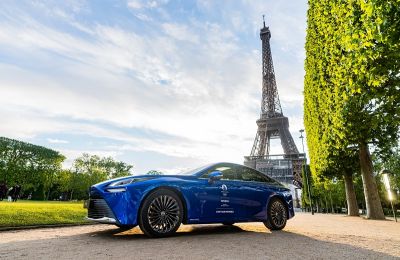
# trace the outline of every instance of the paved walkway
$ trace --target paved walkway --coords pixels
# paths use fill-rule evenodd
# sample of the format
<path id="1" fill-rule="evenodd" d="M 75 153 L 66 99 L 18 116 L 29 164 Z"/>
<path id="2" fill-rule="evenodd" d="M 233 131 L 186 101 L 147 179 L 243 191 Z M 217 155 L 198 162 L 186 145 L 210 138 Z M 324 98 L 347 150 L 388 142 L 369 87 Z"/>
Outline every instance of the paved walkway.
<path id="1" fill-rule="evenodd" d="M 137 228 L 121 233 L 117 227 L 105 225 L 99 225 L 0 232 L 0 259 L 108 259 L 113 258 L 126 259 L 262 259 L 400 259 L 400 224 L 392 221 L 376 221 L 339 215 L 317 214 L 313 216 L 305 213 L 298 213 L 295 218 L 289 221 L 287 227 L 281 232 L 270 232 L 261 223 L 250 223 L 240 224 L 230 227 L 219 225 L 196 225 L 182 226 L 175 237 L 160 239 L 148 239 Z"/>

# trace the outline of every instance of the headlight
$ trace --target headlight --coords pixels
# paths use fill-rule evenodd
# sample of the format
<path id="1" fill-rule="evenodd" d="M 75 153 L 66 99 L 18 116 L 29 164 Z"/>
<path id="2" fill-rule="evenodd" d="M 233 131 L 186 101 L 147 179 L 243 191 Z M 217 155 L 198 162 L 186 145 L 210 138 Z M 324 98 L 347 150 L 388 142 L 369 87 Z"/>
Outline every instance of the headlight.
<path id="1" fill-rule="evenodd" d="M 126 185 L 132 183 L 134 180 L 134 178 L 130 178 L 130 179 L 119 180 L 111 183 L 111 184 L 108 185 L 108 187 L 112 187 Z"/>
<path id="2" fill-rule="evenodd" d="M 116 181 L 109 184 L 106 189 L 107 192 L 116 193 L 125 192 L 126 190 L 126 188 L 124 187 L 119 187 L 122 186 L 127 185 L 133 182 L 134 180 L 134 178 L 128 178 L 130 179 L 125 179 Z"/>
<path id="3" fill-rule="evenodd" d="M 114 193 L 125 192 L 126 190 L 126 188 L 124 187 L 120 188 L 109 188 L 105 190 L 108 192 Z"/>
<path id="4" fill-rule="evenodd" d="M 148 177 L 138 178 L 132 177 L 132 178 L 120 180 L 111 183 L 106 187 L 111 187 L 122 186 L 127 185 L 131 183 L 136 182 L 148 180 L 154 178 L 152 177 Z"/>

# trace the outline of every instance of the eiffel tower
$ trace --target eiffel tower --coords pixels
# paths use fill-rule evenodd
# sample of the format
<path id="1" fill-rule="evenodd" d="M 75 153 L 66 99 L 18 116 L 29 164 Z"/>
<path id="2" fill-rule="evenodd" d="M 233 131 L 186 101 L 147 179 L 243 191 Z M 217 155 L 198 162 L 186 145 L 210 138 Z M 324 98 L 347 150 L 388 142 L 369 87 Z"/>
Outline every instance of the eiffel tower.
<path id="1" fill-rule="evenodd" d="M 283 115 L 278 93 L 273 64 L 270 44 L 271 32 L 263 20 L 263 27 L 260 31 L 260 36 L 262 43 L 262 74 L 263 78 L 262 85 L 262 97 L 260 118 L 256 121 L 258 128 L 250 156 L 245 156 L 245 165 L 255 168 L 276 179 L 288 183 L 293 184 L 298 187 L 302 187 L 301 174 L 301 168 L 304 161 L 304 155 L 300 154 L 293 139 L 289 130 L 289 123 L 288 118 Z M 280 138 L 281 143 L 284 153 L 281 157 L 283 159 L 273 159 L 280 157 L 277 155 L 270 155 L 270 149 L 271 139 Z M 287 172 L 281 170 L 285 168 L 286 165 Z"/>

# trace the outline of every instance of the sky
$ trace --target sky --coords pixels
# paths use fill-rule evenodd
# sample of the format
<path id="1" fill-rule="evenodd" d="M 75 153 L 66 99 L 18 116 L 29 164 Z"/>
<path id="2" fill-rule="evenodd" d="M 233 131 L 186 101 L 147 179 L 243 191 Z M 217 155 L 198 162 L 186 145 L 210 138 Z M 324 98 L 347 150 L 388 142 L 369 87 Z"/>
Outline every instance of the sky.
<path id="1" fill-rule="evenodd" d="M 63 167 L 71 167 L 73 160 L 85 152 L 114 158 L 134 165 L 133 173 L 145 173 L 150 170 L 158 170 L 167 173 L 176 173 L 210 163 L 221 161 L 243 163 L 243 156 L 249 155 L 255 138 L 261 103 L 261 42 L 259 36 L 263 13 L 272 34 L 271 45 L 278 89 L 283 112 L 289 118 L 290 130 L 299 150 L 302 151 L 299 130 L 303 128 L 303 88 L 307 0 L 220 1 L 154 0 L 119 0 L 109 1 L 59 0 L 25 1 L 1 0 L 0 8 L 0 135 L 44 146 L 59 151 L 67 157 Z M 271 153 L 283 153 L 279 141 L 273 140 Z"/>

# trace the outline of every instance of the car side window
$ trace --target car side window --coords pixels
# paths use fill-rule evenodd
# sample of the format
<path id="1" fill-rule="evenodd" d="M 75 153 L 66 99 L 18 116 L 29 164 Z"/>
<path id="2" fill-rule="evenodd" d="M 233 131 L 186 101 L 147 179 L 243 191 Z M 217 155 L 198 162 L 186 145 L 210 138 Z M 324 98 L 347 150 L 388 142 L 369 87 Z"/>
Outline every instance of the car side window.
<path id="1" fill-rule="evenodd" d="M 224 180 L 235 180 L 236 176 L 234 167 L 233 167 L 229 165 L 216 165 L 205 172 L 201 177 L 202 178 L 208 178 L 210 173 L 214 171 L 218 171 L 222 172 L 223 176 L 221 179 Z"/>
<path id="2" fill-rule="evenodd" d="M 244 181 L 251 181 L 269 183 L 276 183 L 274 180 L 263 174 L 251 168 L 245 167 L 240 167 L 240 169 L 238 175 L 238 179 Z"/>

